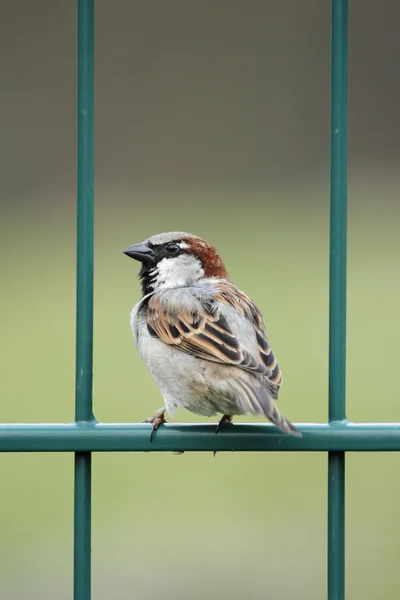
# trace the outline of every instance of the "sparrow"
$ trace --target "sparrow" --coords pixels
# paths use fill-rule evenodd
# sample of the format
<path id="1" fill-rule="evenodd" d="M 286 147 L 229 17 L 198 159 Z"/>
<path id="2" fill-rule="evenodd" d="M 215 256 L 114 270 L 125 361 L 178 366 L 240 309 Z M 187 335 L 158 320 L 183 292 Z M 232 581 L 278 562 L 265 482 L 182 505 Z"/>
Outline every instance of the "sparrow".
<path id="1" fill-rule="evenodd" d="M 201 238 L 185 232 L 170 232 L 155 235 L 122 251 L 128 256 L 142 263 L 139 275 L 143 295 L 131 312 L 130 324 L 137 348 L 162 394 L 165 405 L 144 421 L 152 424 L 151 439 L 159 426 L 166 422 L 165 413 L 172 417 L 177 407 L 182 407 L 196 414 L 209 417 L 221 414 L 216 433 L 222 425 L 231 424 L 234 415 L 264 415 L 284 433 L 301 436 L 295 426 L 281 414 L 275 403 L 282 383 L 282 373 L 268 340 L 262 314 L 253 301 L 231 282 L 223 261 L 215 248 Z"/>

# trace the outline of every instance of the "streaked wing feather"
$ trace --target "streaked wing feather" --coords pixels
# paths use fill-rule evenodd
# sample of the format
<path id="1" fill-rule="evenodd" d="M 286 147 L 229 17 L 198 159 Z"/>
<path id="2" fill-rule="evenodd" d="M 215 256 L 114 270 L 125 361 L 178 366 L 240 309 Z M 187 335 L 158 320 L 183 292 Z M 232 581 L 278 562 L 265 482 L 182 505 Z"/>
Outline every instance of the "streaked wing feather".
<path id="1" fill-rule="evenodd" d="M 150 334 L 157 337 L 164 342 L 175 346 L 180 350 L 188 352 L 194 356 L 215 362 L 239 367 L 244 370 L 262 375 L 268 378 L 272 376 L 272 370 L 264 363 L 255 359 L 238 341 L 225 318 L 221 314 L 216 305 L 203 306 L 203 314 L 187 313 L 182 310 L 177 314 L 168 311 L 165 305 L 161 305 L 159 294 L 154 294 L 149 300 L 148 304 L 147 321 L 148 330 Z"/>
<path id="2" fill-rule="evenodd" d="M 271 374 L 267 376 L 269 389 L 273 398 L 277 399 L 280 386 L 282 382 L 282 373 L 276 358 L 269 343 L 263 318 L 260 311 L 251 299 L 229 281 L 218 283 L 219 293 L 216 297 L 216 300 L 230 305 L 240 312 L 249 319 L 250 319 L 254 326 L 259 353 L 259 357 L 262 363 L 271 370 Z"/>

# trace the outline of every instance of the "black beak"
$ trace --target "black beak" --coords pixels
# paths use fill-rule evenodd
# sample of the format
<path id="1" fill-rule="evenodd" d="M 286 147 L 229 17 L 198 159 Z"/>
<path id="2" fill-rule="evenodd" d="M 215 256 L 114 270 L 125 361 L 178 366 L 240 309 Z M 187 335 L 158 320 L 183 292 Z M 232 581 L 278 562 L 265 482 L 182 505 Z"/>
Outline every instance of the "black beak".
<path id="1" fill-rule="evenodd" d="M 147 242 L 143 242 L 131 246 L 123 251 L 123 253 L 130 257 L 143 263 L 148 263 L 152 262 L 155 257 L 154 251 L 148 246 Z"/>

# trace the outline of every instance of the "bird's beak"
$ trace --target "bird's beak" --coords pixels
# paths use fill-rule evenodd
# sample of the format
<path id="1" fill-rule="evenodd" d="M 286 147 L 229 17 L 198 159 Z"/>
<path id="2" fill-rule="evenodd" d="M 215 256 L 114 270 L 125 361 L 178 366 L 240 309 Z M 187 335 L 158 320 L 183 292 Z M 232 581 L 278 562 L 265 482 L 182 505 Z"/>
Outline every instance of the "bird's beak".
<path id="1" fill-rule="evenodd" d="M 155 254 L 151 247 L 148 246 L 147 242 L 143 242 L 141 243 L 135 244 L 129 247 L 122 252 L 130 257 L 143 263 L 147 263 L 152 262 L 155 257 Z"/>

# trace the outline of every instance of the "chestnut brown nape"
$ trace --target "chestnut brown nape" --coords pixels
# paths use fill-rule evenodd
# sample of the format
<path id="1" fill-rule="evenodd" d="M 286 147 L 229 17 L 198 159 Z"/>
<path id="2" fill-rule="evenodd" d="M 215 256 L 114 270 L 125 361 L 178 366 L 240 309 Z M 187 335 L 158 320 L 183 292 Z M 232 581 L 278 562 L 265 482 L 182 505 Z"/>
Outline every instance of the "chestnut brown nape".
<path id="1" fill-rule="evenodd" d="M 189 246 L 190 250 L 200 258 L 203 266 L 205 277 L 212 277 L 224 279 L 228 279 L 229 276 L 223 261 L 215 248 L 202 239 L 197 237 L 187 237 L 182 240 Z"/>

